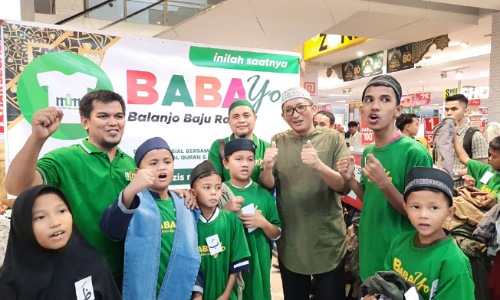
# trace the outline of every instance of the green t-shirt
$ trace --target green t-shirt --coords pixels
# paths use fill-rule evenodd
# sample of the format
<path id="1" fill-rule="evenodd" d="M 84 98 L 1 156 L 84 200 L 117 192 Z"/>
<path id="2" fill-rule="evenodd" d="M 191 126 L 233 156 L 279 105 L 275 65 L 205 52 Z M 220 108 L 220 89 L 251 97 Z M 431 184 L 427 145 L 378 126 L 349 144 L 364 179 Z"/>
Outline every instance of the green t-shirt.
<path id="1" fill-rule="evenodd" d="M 40 159 L 37 164 L 37 170 L 42 176 L 44 183 L 50 185 L 58 187 L 63 191 L 67 198 L 71 208 L 74 222 L 79 230 L 87 241 L 104 255 L 115 277 L 120 276 L 123 270 L 123 264 L 124 246 L 123 241 L 112 241 L 100 230 L 99 223 L 102 214 L 109 205 L 113 204 L 122 189 L 128 185 L 134 176 L 135 164 L 134 160 L 119 149 L 111 163 L 107 154 L 88 142 L 85 138 L 78 144 L 53 150 Z"/>
<path id="2" fill-rule="evenodd" d="M 382 270 L 388 248 L 394 237 L 405 231 L 415 231 L 409 220 L 394 209 L 378 186 L 368 179 L 362 173 L 360 183 L 365 188 L 359 228 L 359 244 L 360 276 L 363 281 L 368 277 L 374 275 L 376 271 Z M 423 145 L 407 136 L 402 137 L 384 147 L 376 148 L 374 144 L 367 145 L 363 153 L 361 166 L 364 167 L 367 154 L 373 154 L 375 158 L 379 160 L 391 182 L 402 195 L 404 191 L 406 174 L 415 166 L 432 167 L 432 159 Z"/>
<path id="3" fill-rule="evenodd" d="M 338 132 L 330 129 L 316 128 L 312 133 L 304 137 L 297 136 L 290 130 L 275 135 L 272 140 L 277 142 L 278 154 L 273 172 L 276 179 L 277 206 L 280 219 L 282 223 L 282 234 L 277 243 L 280 260 L 289 270 L 301 274 L 318 274 L 328 272 L 336 268 L 342 260 L 345 254 L 345 242 L 346 232 L 342 206 L 339 198 L 339 194 L 329 187 L 318 174 L 303 163 L 301 159 L 301 150 L 309 139 L 316 150 L 321 161 L 335 171 L 338 159 L 349 155 L 344 136 Z"/>
<path id="4" fill-rule="evenodd" d="M 469 260 L 462 251 L 454 242 L 451 238 L 447 238 L 434 245 L 422 248 L 418 248 L 414 246 L 414 239 L 418 232 L 406 232 L 399 235 L 393 242 L 388 251 L 385 262 L 385 270 L 392 270 L 398 273 L 406 280 L 415 284 L 420 295 L 426 300 L 448 300 L 463 299 L 472 300 L 475 298 L 474 293 L 474 284 L 472 278 L 472 272 Z"/>
<path id="5" fill-rule="evenodd" d="M 176 227 L 176 216 L 175 211 L 174 204 L 171 198 L 169 199 L 154 199 L 159 209 L 162 222 L 161 225 L 161 256 L 158 276 L 157 289 L 157 295 L 159 291 L 168 265 L 173 243 L 174 235 Z"/>
<path id="6" fill-rule="evenodd" d="M 476 161 L 470 158 L 467 164 L 467 170 L 468 174 L 472 176 L 476 181 L 476 187 L 483 191 L 487 192 L 496 197 L 500 189 L 500 175 L 497 171 L 493 170 L 490 164 L 484 164 L 480 162 Z M 493 174 L 491 178 L 485 183 L 481 182 L 481 180 L 485 174 L 489 172 Z"/>
<path id="7" fill-rule="evenodd" d="M 243 272 L 243 279 L 245 283 L 245 288 L 243 291 L 243 299 L 271 299 L 270 273 L 271 263 L 271 257 L 270 240 L 267 238 L 262 229 L 258 228 L 249 233 L 245 228 L 245 233 L 251 255 L 250 260 L 250 270 Z M 275 202 L 271 194 L 265 189 L 253 181 L 247 188 L 238 188 L 231 185 L 230 182 L 225 182 L 229 187 L 235 196 L 240 196 L 244 198 L 244 202 L 242 207 L 253 203 L 256 210 L 260 210 L 265 219 L 272 224 L 281 227 L 281 223 L 279 219 Z"/>
<path id="8" fill-rule="evenodd" d="M 208 300 L 217 299 L 224 291 L 227 285 L 229 276 L 230 264 L 251 256 L 250 254 L 241 222 L 234 213 L 217 209 L 216 215 L 207 223 L 198 220 L 198 240 L 199 250 L 201 257 L 201 266 L 204 277 L 204 284 L 203 299 Z M 211 256 L 210 254 L 206 238 L 217 235 L 223 251 Z M 230 299 L 235 300 L 237 299 L 234 289 Z"/>
<path id="9" fill-rule="evenodd" d="M 223 166 L 222 160 L 220 156 L 220 144 L 219 140 L 215 140 L 212 144 L 210 149 L 208 158 L 219 174 L 223 177 L 223 181 L 229 180 L 231 177 L 228 169 Z M 263 161 L 265 150 L 269 147 L 269 143 L 266 142 L 260 139 L 254 134 L 253 137 L 253 141 L 256 146 L 255 153 L 255 167 L 251 177 L 253 181 L 258 182 L 260 174 L 260 167 Z M 236 138 L 232 133 L 230 137 L 224 138 L 224 144 Z"/>

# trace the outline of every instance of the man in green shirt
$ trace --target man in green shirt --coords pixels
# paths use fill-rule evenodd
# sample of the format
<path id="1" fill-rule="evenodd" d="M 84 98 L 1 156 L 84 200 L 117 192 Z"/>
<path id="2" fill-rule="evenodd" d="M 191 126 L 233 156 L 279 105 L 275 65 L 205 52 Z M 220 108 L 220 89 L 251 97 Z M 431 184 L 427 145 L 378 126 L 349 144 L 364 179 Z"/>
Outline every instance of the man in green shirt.
<path id="1" fill-rule="evenodd" d="M 428 152 L 423 145 L 404 135 L 396 128 L 395 121 L 402 111 L 402 106 L 400 102 L 402 91 L 400 84 L 395 78 L 389 75 L 381 75 L 371 79 L 364 90 L 362 100 L 361 115 L 365 120 L 368 128 L 373 130 L 375 141 L 364 149 L 361 164 L 362 170 L 361 181 L 357 182 L 354 176 L 354 162 L 348 158 L 342 158 L 337 165 L 337 169 L 359 198 L 363 200 L 359 229 L 359 259 L 361 281 L 373 275 L 378 271 L 382 270 L 389 245 L 395 236 L 406 231 L 414 231 L 403 207 L 403 194 L 406 175 L 413 167 L 418 166 L 432 167 L 432 160 Z"/>
<path id="2" fill-rule="evenodd" d="M 253 132 L 257 118 L 252 104 L 247 100 L 237 100 L 230 105 L 228 113 L 228 123 L 233 133 L 230 136 L 223 139 L 218 139 L 213 142 L 210 149 L 208 158 L 219 174 L 221 174 L 223 182 L 229 180 L 231 176 L 228 170 L 224 168 L 222 161 L 224 154 L 221 158 L 221 152 L 223 155 L 224 144 L 236 138 L 246 138 L 252 140 L 256 146 L 255 153 L 255 167 L 251 177 L 253 181 L 258 182 L 260 171 L 260 167 L 264 156 L 265 150 L 270 146 L 267 142 L 258 138 Z"/>
<path id="3" fill-rule="evenodd" d="M 5 184 L 8 193 L 15 195 L 19 194 L 31 186 L 42 184 L 46 184 L 59 187 L 67 197 L 71 207 L 75 224 L 88 242 L 101 252 L 106 258 L 120 287 L 123 265 L 123 242 L 113 242 L 103 234 L 99 227 L 99 221 L 103 212 L 114 200 L 133 177 L 135 166 L 134 160 L 117 147 L 123 135 L 125 123 L 125 103 L 120 95 L 111 91 L 103 90 L 97 90 L 87 94 L 80 100 L 80 107 L 81 125 L 88 131 L 88 138 L 84 139 L 78 144 L 53 150 L 37 161 L 40 151 L 49 137 L 59 128 L 63 115 L 63 111 L 54 107 L 50 107 L 36 111 L 32 119 L 32 132 L 25 144 L 10 164 Z"/>
<path id="4" fill-rule="evenodd" d="M 268 189 L 276 187 L 278 212 L 282 225 L 282 234 L 277 242 L 281 277 L 285 299 L 309 299 L 311 284 L 311 275 L 315 280 L 315 298 L 320 299 L 345 299 L 345 279 L 343 258 L 345 254 L 345 226 L 342 209 L 338 193 L 344 191 L 344 178 L 334 169 L 339 158 L 349 156 L 343 135 L 336 131 L 313 126 L 313 117 L 318 107 L 312 103 L 310 94 L 304 88 L 292 88 L 282 93 L 282 116 L 291 128 L 272 137 L 272 144 L 266 151 L 259 181 Z"/>

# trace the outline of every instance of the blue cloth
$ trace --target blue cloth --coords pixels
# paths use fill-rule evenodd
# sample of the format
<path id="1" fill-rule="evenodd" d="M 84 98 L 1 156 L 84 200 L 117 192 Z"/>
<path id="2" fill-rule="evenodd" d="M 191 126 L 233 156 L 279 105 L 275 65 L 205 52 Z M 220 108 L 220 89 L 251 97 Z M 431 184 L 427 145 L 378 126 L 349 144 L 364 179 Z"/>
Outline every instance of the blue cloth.
<path id="1" fill-rule="evenodd" d="M 123 288 L 123 299 L 190 299 L 200 266 L 201 258 L 198 250 L 197 223 L 199 212 L 190 210 L 185 207 L 183 200 L 174 193 L 169 192 L 174 204 L 176 215 L 176 228 L 169 263 L 157 298 L 156 295 L 156 288 L 158 277 L 161 249 L 161 219 L 159 210 L 151 193 L 146 189 L 139 193 L 140 204 L 130 222 L 125 241 L 124 273 Z"/>

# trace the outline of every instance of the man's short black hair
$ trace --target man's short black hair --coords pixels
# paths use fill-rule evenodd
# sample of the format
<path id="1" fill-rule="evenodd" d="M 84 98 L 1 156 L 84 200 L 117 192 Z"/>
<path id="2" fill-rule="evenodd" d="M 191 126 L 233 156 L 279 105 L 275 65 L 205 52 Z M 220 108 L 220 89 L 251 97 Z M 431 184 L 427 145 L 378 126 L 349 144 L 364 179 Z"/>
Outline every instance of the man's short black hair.
<path id="1" fill-rule="evenodd" d="M 413 122 L 413 118 L 417 118 L 417 115 L 412 113 L 408 113 L 406 114 L 401 114 L 396 120 L 396 127 L 401 131 L 403 131 L 405 126 L 412 123 Z"/>
<path id="2" fill-rule="evenodd" d="M 358 127 L 359 125 L 359 123 L 355 121 L 352 121 L 348 122 L 348 128 L 354 127 Z"/>
<path id="3" fill-rule="evenodd" d="M 88 93 L 84 95 L 80 102 L 79 107 L 79 112 L 81 117 L 90 118 L 91 111 L 93 110 L 93 102 L 101 102 L 106 104 L 118 101 L 122 107 L 122 111 L 125 115 L 125 103 L 123 99 L 119 94 L 112 91 L 106 90 L 97 90 Z"/>
<path id="4" fill-rule="evenodd" d="M 464 104 L 466 108 L 468 105 L 468 101 L 467 97 L 466 97 L 462 94 L 456 94 L 449 96 L 445 98 L 445 102 L 454 101 L 458 101 L 463 104 Z"/>
<path id="5" fill-rule="evenodd" d="M 332 112 L 326 111 L 320 111 L 318 112 L 317 112 L 315 116 L 319 114 L 320 114 L 324 115 L 328 117 L 330 121 L 330 124 L 328 125 L 332 126 L 335 122 L 335 117 Z"/>

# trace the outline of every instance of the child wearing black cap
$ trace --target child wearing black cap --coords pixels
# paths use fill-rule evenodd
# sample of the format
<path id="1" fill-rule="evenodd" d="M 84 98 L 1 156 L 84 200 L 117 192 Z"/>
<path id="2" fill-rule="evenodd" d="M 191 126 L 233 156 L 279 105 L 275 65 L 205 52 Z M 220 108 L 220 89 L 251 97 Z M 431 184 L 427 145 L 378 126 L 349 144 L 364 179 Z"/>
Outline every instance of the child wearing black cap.
<path id="1" fill-rule="evenodd" d="M 198 223 L 198 240 L 202 269 L 204 275 L 205 283 L 203 294 L 203 299 L 209 300 L 220 299 L 237 300 L 237 292 L 235 288 L 235 283 L 239 273 L 248 269 L 250 253 L 244 235 L 243 228 L 236 215 L 231 212 L 221 210 L 217 207 L 222 194 L 222 179 L 210 162 L 206 160 L 195 167 L 192 171 L 190 177 L 190 184 L 192 193 L 196 199 L 201 212 Z"/>
<path id="2" fill-rule="evenodd" d="M 112 239 L 119 241 L 125 237 L 124 272 L 123 285 L 123 299 L 197 299 L 201 299 L 202 283 L 200 271 L 201 256 L 198 250 L 197 235 L 197 223 L 199 212 L 191 210 L 184 205 L 184 200 L 168 189 L 173 178 L 174 168 L 174 158 L 168 143 L 161 138 L 156 137 L 147 140 L 137 148 L 134 158 L 137 166 L 135 176 L 131 182 L 119 195 L 115 203 L 108 207 L 102 216 L 100 224 L 102 231 L 109 235 Z"/>
<path id="3" fill-rule="evenodd" d="M 225 157 L 223 161 L 224 167 L 229 170 L 230 175 L 230 179 L 225 183 L 236 197 L 242 197 L 243 201 L 241 208 L 236 212 L 240 215 L 240 219 L 246 229 L 245 233 L 251 255 L 249 271 L 242 273 L 244 282 L 243 299 L 265 299 L 271 300 L 270 272 L 271 264 L 271 257 L 270 240 L 276 240 L 280 237 L 281 225 L 274 199 L 269 192 L 251 179 L 255 165 L 254 161 L 255 157 L 255 146 L 252 140 L 242 138 L 229 141 L 224 147 Z"/>
<path id="4" fill-rule="evenodd" d="M 450 221 L 456 209 L 452 205 L 454 183 L 452 178 L 442 170 L 424 167 L 414 167 L 408 174 L 406 178 L 406 185 L 404 193 L 404 206 L 412 225 L 416 228 L 418 232 L 406 232 L 399 235 L 391 244 L 385 263 L 385 269 L 395 271 L 408 281 L 414 283 L 420 295 L 425 299 L 474 299 L 474 286 L 470 264 L 468 259 L 442 227 L 445 221 Z"/>

